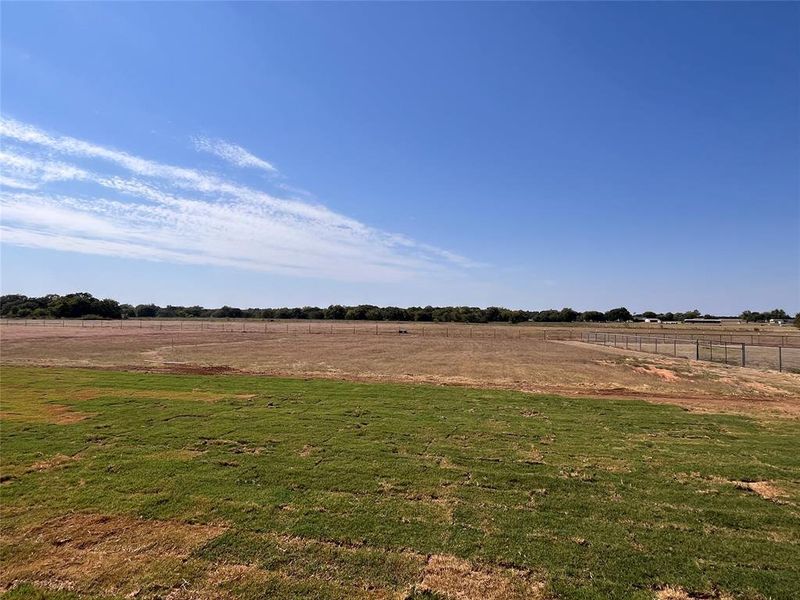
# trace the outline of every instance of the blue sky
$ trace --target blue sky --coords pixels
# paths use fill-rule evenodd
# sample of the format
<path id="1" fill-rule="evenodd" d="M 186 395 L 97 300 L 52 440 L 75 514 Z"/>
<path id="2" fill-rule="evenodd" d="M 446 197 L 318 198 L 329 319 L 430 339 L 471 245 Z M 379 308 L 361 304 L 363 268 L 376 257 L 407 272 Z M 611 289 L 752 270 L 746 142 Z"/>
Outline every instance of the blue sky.
<path id="1" fill-rule="evenodd" d="M 1 81 L 2 292 L 36 294 L 82 290 L 134 303 L 270 306 L 342 303 L 498 305 L 532 309 L 553 307 L 685 310 L 735 314 L 745 308 L 800 311 L 800 4 L 764 3 L 315 4 L 311 3 L 3 3 Z"/>

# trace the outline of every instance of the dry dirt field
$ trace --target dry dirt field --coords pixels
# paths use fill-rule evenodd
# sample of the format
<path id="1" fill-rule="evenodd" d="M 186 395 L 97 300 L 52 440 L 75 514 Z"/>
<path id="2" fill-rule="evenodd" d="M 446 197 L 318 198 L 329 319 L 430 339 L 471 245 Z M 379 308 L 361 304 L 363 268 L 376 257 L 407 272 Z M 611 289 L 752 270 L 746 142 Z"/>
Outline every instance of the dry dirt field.
<path id="1" fill-rule="evenodd" d="M 800 376 L 643 354 L 569 341 L 549 341 L 530 335 L 523 337 L 384 335 L 370 335 L 368 326 L 358 333 L 310 334 L 299 328 L 286 332 L 192 331 L 102 327 L 35 327 L 4 323 L 0 328 L 0 363 L 11 365 L 40 365 L 194 373 L 240 373 L 371 381 L 388 381 L 499 388 L 572 396 L 633 398 L 672 403 L 696 410 L 779 413 L 800 416 Z"/>

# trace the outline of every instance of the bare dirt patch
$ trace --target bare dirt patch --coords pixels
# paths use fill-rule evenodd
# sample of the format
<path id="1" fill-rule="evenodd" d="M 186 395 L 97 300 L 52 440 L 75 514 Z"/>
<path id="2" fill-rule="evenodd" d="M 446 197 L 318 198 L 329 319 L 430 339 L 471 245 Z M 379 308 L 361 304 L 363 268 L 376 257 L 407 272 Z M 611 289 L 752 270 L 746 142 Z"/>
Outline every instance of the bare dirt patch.
<path id="1" fill-rule="evenodd" d="M 787 496 L 786 492 L 784 491 L 772 482 L 766 481 L 750 482 L 737 481 L 732 482 L 737 488 L 750 490 L 767 500 L 775 500 Z"/>
<path id="2" fill-rule="evenodd" d="M 681 378 L 673 371 L 665 368 L 659 368 L 652 365 L 639 367 L 637 366 L 632 369 L 638 373 L 648 374 L 653 375 L 667 381 L 677 381 Z"/>
<path id="3" fill-rule="evenodd" d="M 454 600 L 476 600 L 480 599 L 493 600 L 535 600 L 545 598 L 545 585 L 531 576 L 530 572 L 513 569 L 494 567 L 483 567 L 474 565 L 468 561 L 449 555 L 432 555 L 425 566 L 422 576 L 422 580 L 418 587 L 422 591 L 430 591 Z"/>

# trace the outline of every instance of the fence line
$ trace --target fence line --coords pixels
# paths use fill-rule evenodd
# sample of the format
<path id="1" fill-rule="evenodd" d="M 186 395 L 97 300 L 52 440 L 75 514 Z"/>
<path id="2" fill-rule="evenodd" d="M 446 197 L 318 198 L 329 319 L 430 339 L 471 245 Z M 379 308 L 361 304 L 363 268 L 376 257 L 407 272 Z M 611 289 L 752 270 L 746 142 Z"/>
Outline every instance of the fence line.
<path id="1" fill-rule="evenodd" d="M 604 332 L 581 332 L 581 341 L 594 344 L 689 359 L 700 360 L 738 366 L 757 367 L 792 372 L 800 372 L 800 349 L 792 346 L 747 344 L 743 342 L 734 342 L 694 339 L 648 335 L 624 334 Z"/>
<path id="2" fill-rule="evenodd" d="M 247 319 L 227 320 L 210 320 L 128 319 L 124 320 L 18 319 L 1 319 L 0 323 L 36 327 L 135 329 L 150 332 L 195 332 L 297 335 L 402 335 L 458 339 L 473 338 L 481 340 L 493 339 L 498 341 L 520 339 L 553 341 L 574 340 L 619 348 L 733 365 L 764 368 L 800 373 L 800 335 L 769 336 L 782 338 L 787 344 L 748 343 L 749 334 L 728 334 L 729 339 L 719 340 L 719 335 L 698 333 L 683 338 L 676 335 L 620 333 L 605 331 L 585 331 L 578 328 L 564 328 L 560 330 L 539 327 L 478 324 L 449 324 L 410 322 L 321 321 L 278 321 Z"/>
<path id="3" fill-rule="evenodd" d="M 506 325 L 421 322 L 376 322 L 332 320 L 287 321 L 250 319 L 216 320 L 199 319 L 127 319 L 121 320 L 81 319 L 1 319 L 0 323 L 35 327 L 42 326 L 74 327 L 136 328 L 153 331 L 191 331 L 298 334 L 398 334 L 449 337 L 466 337 L 508 339 L 521 338 L 551 340 L 582 340 L 587 333 L 580 328 L 567 326 L 554 330 L 552 326 Z M 745 344 L 749 346 L 800 348 L 800 334 L 721 333 L 715 334 L 705 332 L 657 333 L 644 332 L 640 334 L 617 333 L 612 331 L 595 331 L 590 333 L 613 335 L 634 335 L 654 337 L 665 340 L 675 340 L 679 344 L 688 340 L 713 341 L 720 344 Z"/>

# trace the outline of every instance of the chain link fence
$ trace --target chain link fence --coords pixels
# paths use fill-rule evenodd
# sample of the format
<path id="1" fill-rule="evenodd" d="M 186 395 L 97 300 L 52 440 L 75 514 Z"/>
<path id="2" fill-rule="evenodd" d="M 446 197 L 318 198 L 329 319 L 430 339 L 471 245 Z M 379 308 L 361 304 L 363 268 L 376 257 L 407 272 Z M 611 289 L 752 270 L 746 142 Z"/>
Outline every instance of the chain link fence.
<path id="1" fill-rule="evenodd" d="M 708 339 L 689 339 L 651 335 L 642 335 L 601 332 L 581 332 L 581 341 L 616 348 L 683 358 L 706 361 L 731 365 L 770 369 L 789 372 L 800 373 L 800 348 L 792 346 L 753 344 L 741 342 L 716 341 Z"/>

